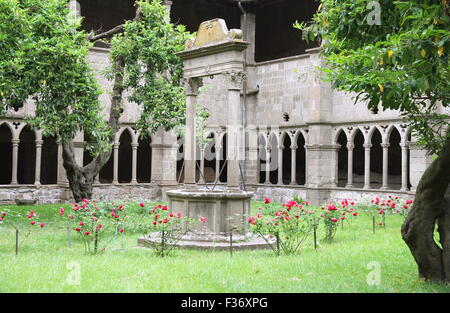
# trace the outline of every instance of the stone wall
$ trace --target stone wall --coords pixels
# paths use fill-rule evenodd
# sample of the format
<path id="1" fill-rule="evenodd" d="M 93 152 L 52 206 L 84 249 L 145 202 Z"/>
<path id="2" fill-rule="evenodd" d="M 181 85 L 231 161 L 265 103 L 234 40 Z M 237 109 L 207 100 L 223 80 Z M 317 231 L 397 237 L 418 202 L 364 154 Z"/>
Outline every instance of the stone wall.
<path id="1" fill-rule="evenodd" d="M 262 201 L 266 198 L 270 198 L 272 201 L 281 202 L 286 202 L 291 200 L 295 197 L 299 197 L 307 201 L 306 195 L 306 191 L 304 187 L 274 186 L 270 186 L 258 185 L 256 189 L 255 194 L 253 199 L 258 201 Z"/>
<path id="2" fill-rule="evenodd" d="M 397 196 L 402 199 L 414 199 L 414 192 L 401 192 L 397 190 L 369 190 L 353 189 L 335 188 L 330 190 L 329 201 L 341 201 L 344 199 L 357 202 L 370 202 L 370 200 L 376 197 L 380 197 L 387 198 L 390 194 L 394 197 Z M 303 187 L 288 186 L 280 187 L 282 186 L 258 185 L 253 199 L 257 201 L 262 201 L 267 197 L 274 201 L 284 203 L 291 200 L 296 196 L 306 200 L 311 200 L 306 197 L 307 192 L 307 188 Z"/>
<path id="3" fill-rule="evenodd" d="M 38 187 L 34 185 L 23 185 L 21 186 L 15 185 L 3 186 L 0 189 L 0 205 L 15 204 L 16 198 L 31 199 L 36 199 L 38 204 L 66 203 L 70 201 L 73 201 L 72 194 L 69 188 L 65 186 L 54 185 L 42 186 Z M 136 200 L 140 199 L 157 200 L 163 200 L 163 195 L 159 186 L 155 184 L 141 184 L 137 185 L 127 184 L 121 185 L 94 185 L 94 198 L 100 200 Z"/>

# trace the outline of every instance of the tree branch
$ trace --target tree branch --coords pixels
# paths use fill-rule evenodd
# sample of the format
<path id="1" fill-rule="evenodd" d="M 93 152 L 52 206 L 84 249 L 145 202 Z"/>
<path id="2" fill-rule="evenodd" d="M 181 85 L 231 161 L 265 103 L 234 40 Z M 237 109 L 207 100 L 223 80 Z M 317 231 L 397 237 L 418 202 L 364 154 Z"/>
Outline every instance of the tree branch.
<path id="1" fill-rule="evenodd" d="M 125 25 L 121 24 L 107 31 L 97 35 L 91 33 L 88 37 L 88 40 L 92 42 L 111 36 L 120 32 L 123 31 L 124 26 Z"/>
<path id="2" fill-rule="evenodd" d="M 91 42 L 95 42 L 95 41 L 109 37 L 118 33 L 122 32 L 124 28 L 124 24 L 120 24 L 122 25 L 118 25 L 111 29 L 105 32 L 96 35 L 92 33 L 88 36 L 88 40 Z M 133 21 L 138 21 L 141 17 L 141 8 L 139 5 L 136 10 L 136 15 Z"/>

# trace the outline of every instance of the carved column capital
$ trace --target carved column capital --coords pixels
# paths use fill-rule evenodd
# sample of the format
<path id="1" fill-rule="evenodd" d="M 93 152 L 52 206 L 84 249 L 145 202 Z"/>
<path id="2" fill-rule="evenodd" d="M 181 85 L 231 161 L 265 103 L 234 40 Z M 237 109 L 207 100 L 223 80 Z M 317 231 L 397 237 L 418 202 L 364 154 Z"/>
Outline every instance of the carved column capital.
<path id="1" fill-rule="evenodd" d="M 362 146 L 367 150 L 370 150 L 372 148 L 372 144 L 368 143 L 366 143 Z"/>
<path id="2" fill-rule="evenodd" d="M 182 82 L 184 86 L 185 90 L 187 96 L 197 96 L 199 92 L 199 88 L 202 87 L 203 83 L 202 79 L 200 78 L 184 78 Z"/>
<path id="3" fill-rule="evenodd" d="M 353 150 L 355 147 L 356 146 L 352 143 L 347 143 L 347 149 L 349 150 Z"/>
<path id="4" fill-rule="evenodd" d="M 382 143 L 380 144 L 383 149 L 388 149 L 390 146 L 390 144 L 388 143 Z"/>
<path id="5" fill-rule="evenodd" d="M 228 90 L 241 90 L 243 82 L 246 77 L 246 73 L 239 71 L 231 71 L 229 72 L 225 72 L 224 75 L 226 79 L 228 87 Z"/>

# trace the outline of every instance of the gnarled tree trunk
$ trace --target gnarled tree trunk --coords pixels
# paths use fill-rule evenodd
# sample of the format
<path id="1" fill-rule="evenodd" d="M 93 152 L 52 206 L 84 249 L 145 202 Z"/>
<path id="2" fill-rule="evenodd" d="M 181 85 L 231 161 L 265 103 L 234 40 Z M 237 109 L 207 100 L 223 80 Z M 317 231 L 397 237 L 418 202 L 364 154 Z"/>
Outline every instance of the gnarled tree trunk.
<path id="1" fill-rule="evenodd" d="M 91 199 L 93 194 L 93 185 L 95 178 L 99 173 L 102 168 L 108 161 L 111 155 L 112 150 L 100 154 L 91 161 L 88 165 L 81 167 L 76 163 L 73 142 L 63 143 L 63 163 L 75 201 L 79 202 L 83 199 Z M 124 77 L 125 62 L 123 58 L 119 57 L 116 62 L 115 67 L 115 73 L 112 97 L 109 119 L 109 125 L 112 130 L 109 140 L 110 144 L 114 144 L 115 136 L 119 128 L 119 119 L 121 115 L 121 107 L 124 89 L 123 87 Z M 88 39 L 92 42 L 108 37 L 123 31 L 124 25 L 118 25 L 112 29 L 98 35 L 91 34 Z M 141 7 L 137 6 L 134 21 L 141 19 Z"/>
<path id="2" fill-rule="evenodd" d="M 424 173 L 417 187 L 415 201 L 402 227 L 401 231 L 403 239 L 408 246 L 418 266 L 419 273 L 419 277 L 428 281 L 440 282 L 445 281 L 450 282 L 450 207 L 448 195 L 450 180 L 450 139 L 448 139 L 443 149 L 439 155 Z M 441 245 L 440 247 L 433 237 L 437 225 L 438 226 L 439 240 Z"/>
<path id="3" fill-rule="evenodd" d="M 91 199 L 93 194 L 93 185 L 95 178 L 99 173 L 102 168 L 108 161 L 111 155 L 111 150 L 107 152 L 99 154 L 87 165 L 82 167 L 77 164 L 74 151 L 73 142 L 63 143 L 63 163 L 67 176 L 75 201 L 79 202 L 83 199 Z M 109 140 L 110 144 L 114 143 L 115 137 L 119 127 L 119 123 L 118 123 L 120 116 L 123 91 L 123 82 L 124 68 L 125 64 L 123 58 L 119 58 L 116 62 L 116 72 L 114 80 L 113 92 L 110 110 L 109 125 L 112 130 Z"/>

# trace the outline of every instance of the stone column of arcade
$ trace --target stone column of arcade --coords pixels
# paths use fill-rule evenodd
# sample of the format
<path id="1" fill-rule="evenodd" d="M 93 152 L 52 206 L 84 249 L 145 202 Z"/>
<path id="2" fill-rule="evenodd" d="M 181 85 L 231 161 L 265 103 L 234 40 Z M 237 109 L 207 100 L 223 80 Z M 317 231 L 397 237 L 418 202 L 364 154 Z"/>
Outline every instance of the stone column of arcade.
<path id="1" fill-rule="evenodd" d="M 184 64 L 184 78 L 186 82 L 186 103 L 185 152 L 185 177 L 184 186 L 179 189 L 166 191 L 171 213 L 178 213 L 197 220 L 201 217 L 205 217 L 207 221 L 182 237 L 175 245 L 187 248 L 227 250 L 230 246 L 230 238 L 233 238 L 233 249 L 252 249 L 269 247 L 264 240 L 250 233 L 247 220 L 250 210 L 250 203 L 254 193 L 245 191 L 241 186 L 241 176 L 239 164 L 244 155 L 245 147 L 241 147 L 242 137 L 241 127 L 242 111 L 241 97 L 242 81 L 245 76 L 244 69 L 244 52 L 249 43 L 243 41 L 241 31 L 236 29 L 228 30 L 224 20 L 220 19 L 215 19 L 201 23 L 196 38 L 186 41 L 185 51 L 178 53 Z M 202 184 L 195 184 L 195 153 L 196 149 L 195 110 L 199 88 L 203 77 L 214 77 L 224 74 L 226 85 L 219 85 L 220 91 L 227 94 L 228 101 L 227 106 L 219 111 L 226 116 L 225 125 L 219 125 L 227 130 L 227 188 L 223 189 L 215 189 L 207 188 Z M 138 243 L 145 246 L 150 246 L 160 241 L 159 234 L 153 233 L 139 239 Z M 201 100 L 211 106 L 215 104 L 214 98 Z"/>

